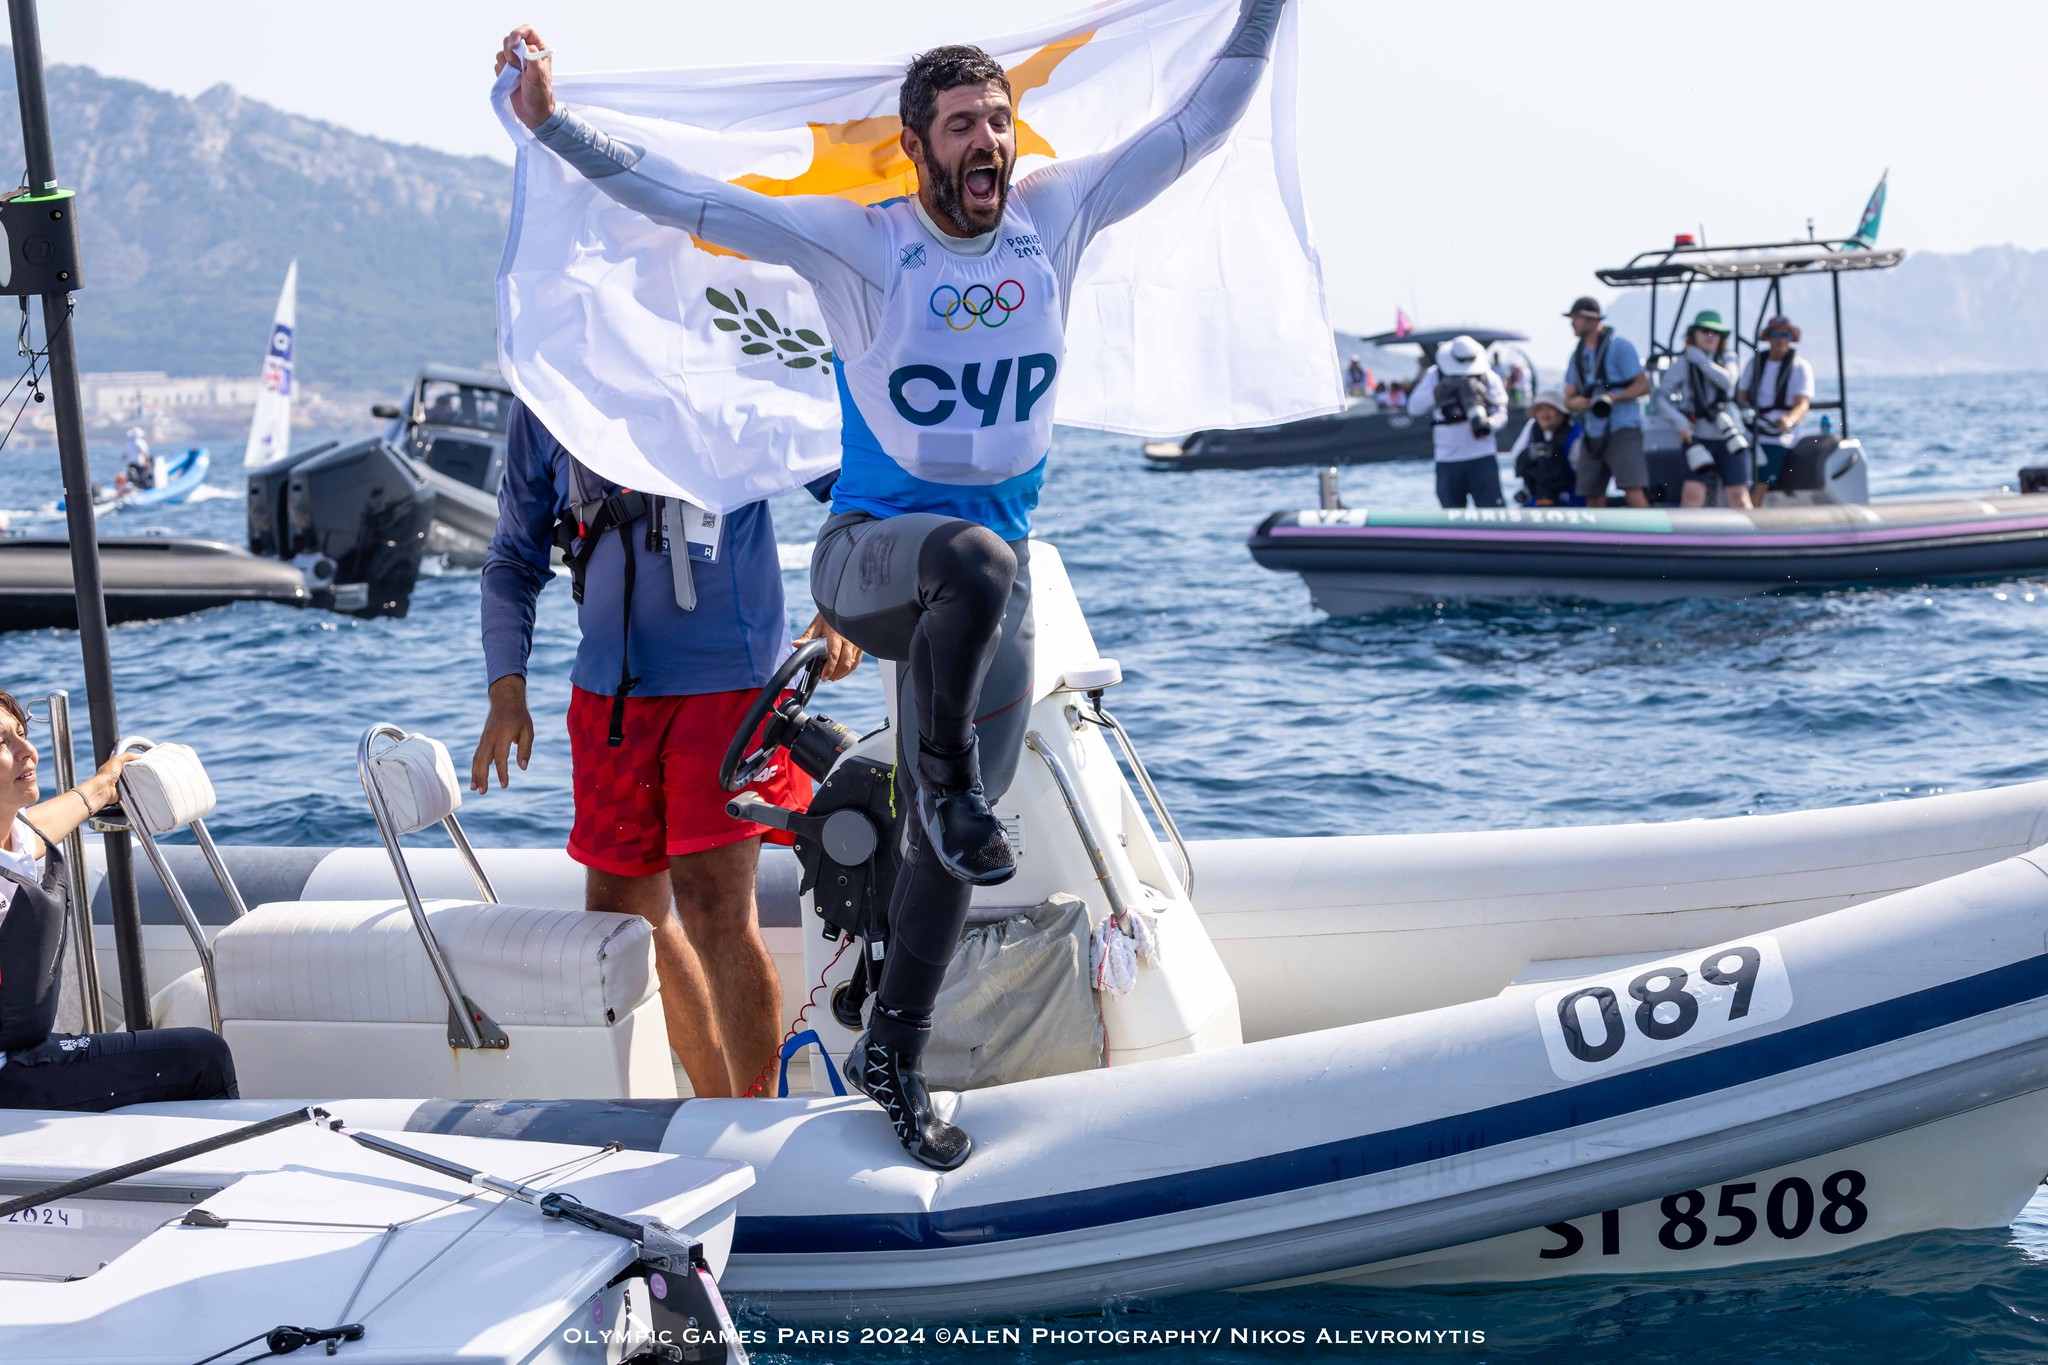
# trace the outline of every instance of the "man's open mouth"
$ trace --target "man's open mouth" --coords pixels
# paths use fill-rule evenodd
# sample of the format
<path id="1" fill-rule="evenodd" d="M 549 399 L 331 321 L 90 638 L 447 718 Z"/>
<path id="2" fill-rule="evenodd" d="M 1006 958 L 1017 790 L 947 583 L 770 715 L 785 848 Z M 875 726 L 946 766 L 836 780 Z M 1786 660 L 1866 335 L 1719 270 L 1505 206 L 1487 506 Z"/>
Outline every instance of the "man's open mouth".
<path id="1" fill-rule="evenodd" d="M 980 166 L 967 171 L 964 178 L 965 195 L 968 203 L 978 208 L 994 207 L 998 199 L 999 181 L 998 169 L 993 166 Z"/>

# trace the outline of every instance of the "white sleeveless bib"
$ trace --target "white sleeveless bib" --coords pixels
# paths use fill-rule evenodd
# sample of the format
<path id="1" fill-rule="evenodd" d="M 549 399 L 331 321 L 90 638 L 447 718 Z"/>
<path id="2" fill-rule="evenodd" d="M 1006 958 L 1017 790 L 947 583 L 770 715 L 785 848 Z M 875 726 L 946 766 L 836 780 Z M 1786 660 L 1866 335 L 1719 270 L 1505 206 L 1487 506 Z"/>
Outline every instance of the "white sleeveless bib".
<path id="1" fill-rule="evenodd" d="M 1054 273 L 1035 228 L 1014 199 L 1006 207 L 994 247 L 980 258 L 962 258 L 931 239 L 908 199 L 880 206 L 888 223 L 895 266 L 874 342 L 858 359 L 842 362 L 847 391 L 883 453 L 914 478 L 955 485 L 995 484 L 1030 470 L 1050 447 L 1058 374 L 1064 353 L 1063 310 Z"/>

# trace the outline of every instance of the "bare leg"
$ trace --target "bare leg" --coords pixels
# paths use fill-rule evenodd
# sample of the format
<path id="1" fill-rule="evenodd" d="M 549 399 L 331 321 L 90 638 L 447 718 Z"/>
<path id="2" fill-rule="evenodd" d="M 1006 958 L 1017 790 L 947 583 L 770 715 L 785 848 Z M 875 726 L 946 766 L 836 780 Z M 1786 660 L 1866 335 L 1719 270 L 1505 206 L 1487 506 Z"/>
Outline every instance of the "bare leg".
<path id="1" fill-rule="evenodd" d="M 734 1094 L 702 967 L 671 901 L 669 881 L 659 874 L 630 878 L 586 867 L 586 909 L 635 914 L 647 920 L 652 930 L 657 976 L 660 985 L 669 1045 L 683 1066 L 695 1096 L 722 1097 Z"/>
<path id="2" fill-rule="evenodd" d="M 1737 484 L 1723 486 L 1723 499 L 1725 505 L 1735 510 L 1749 510 L 1752 506 L 1748 486 Z"/>
<path id="3" fill-rule="evenodd" d="M 704 966 L 718 1023 L 732 1094 L 741 1096 L 777 1054 L 780 1042 L 781 1002 L 773 960 L 759 932 L 755 887 L 761 840 L 752 836 L 725 846 L 671 858 L 670 875 L 681 923 Z"/>
<path id="4" fill-rule="evenodd" d="M 1650 505 L 1646 490 L 1642 488 L 1626 488 L 1624 492 L 1626 504 L 1631 508 L 1647 509 Z"/>
<path id="5" fill-rule="evenodd" d="M 1704 482 L 1688 479 L 1682 484 L 1681 506 L 1685 508 L 1700 508 L 1705 506 L 1707 490 L 1707 486 Z"/>

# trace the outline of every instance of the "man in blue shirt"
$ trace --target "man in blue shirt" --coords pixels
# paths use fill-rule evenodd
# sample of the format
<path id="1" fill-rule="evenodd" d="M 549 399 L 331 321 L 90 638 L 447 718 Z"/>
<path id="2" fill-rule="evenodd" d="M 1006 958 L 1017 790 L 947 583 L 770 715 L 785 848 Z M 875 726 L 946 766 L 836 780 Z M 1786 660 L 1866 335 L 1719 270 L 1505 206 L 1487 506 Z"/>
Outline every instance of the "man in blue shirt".
<path id="1" fill-rule="evenodd" d="M 1634 346 L 1603 323 L 1602 305 L 1592 297 L 1580 297 L 1566 314 L 1579 341 L 1565 370 L 1564 395 L 1567 409 L 1582 422 L 1584 438 L 1578 467 L 1577 491 L 1591 507 L 1607 506 L 1606 491 L 1610 478 L 1622 488 L 1628 506 L 1649 507 L 1641 399 L 1651 389 L 1651 381 Z"/>
<path id="2" fill-rule="evenodd" d="M 692 560 L 685 571 L 694 606 L 680 606 L 674 554 L 688 554 L 679 527 L 664 550 L 645 509 L 616 529 L 581 523 L 576 549 L 589 548 L 578 596 L 580 631 L 569 717 L 575 815 L 567 852 L 586 868 L 586 909 L 636 913 L 651 923 L 669 1040 L 697 1096 L 743 1095 L 777 1054 L 781 1021 L 778 980 L 757 926 L 755 877 L 762 837 L 787 844 L 789 836 L 728 817 L 716 768 L 745 708 L 789 650 L 779 558 L 768 506 L 757 502 L 722 518 L 712 560 Z M 482 630 L 491 709 L 472 763 L 471 790 L 485 793 L 492 767 L 505 787 L 512 750 L 526 768 L 534 736 L 524 688 L 538 594 L 554 576 L 550 560 L 558 522 L 593 491 L 618 493 L 576 462 L 524 404 L 512 406 L 497 525 L 482 574 Z M 809 781 L 786 761 L 751 788 L 776 804 L 802 810 L 809 801 Z M 827 679 L 851 673 L 860 652 L 816 620 L 808 632 L 832 643 Z"/>

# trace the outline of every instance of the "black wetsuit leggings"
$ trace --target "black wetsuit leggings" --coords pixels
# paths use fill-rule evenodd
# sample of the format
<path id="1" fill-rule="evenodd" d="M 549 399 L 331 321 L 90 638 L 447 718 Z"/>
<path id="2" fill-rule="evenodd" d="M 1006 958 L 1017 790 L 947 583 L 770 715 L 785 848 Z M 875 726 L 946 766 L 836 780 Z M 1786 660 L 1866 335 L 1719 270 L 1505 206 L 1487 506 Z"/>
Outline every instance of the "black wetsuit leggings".
<path id="1" fill-rule="evenodd" d="M 35 882 L 0 868 L 0 879 L 11 883 L 12 898 L 0 920 L 0 1049 L 5 1049 L 5 1064 L 0 1066 L 0 1108 L 101 1111 L 136 1103 L 238 1097 L 236 1077 L 228 1046 L 220 1036 L 202 1028 L 178 1028 L 86 1035 L 55 1034 L 51 1030 L 58 1009 L 64 948 L 68 927 L 63 855 L 58 845 L 45 849 L 43 878 Z"/>
<path id="2" fill-rule="evenodd" d="M 1006 791 L 1015 773 L 1029 712 L 1033 662 L 1028 541 L 1004 542 L 983 526 L 938 514 L 913 513 L 878 519 L 861 512 L 830 517 L 820 533 L 812 565 L 812 589 L 820 610 L 832 627 L 869 654 L 899 663 L 899 785 L 934 780 L 951 786 L 959 770 L 947 756 L 963 752 L 978 735 L 981 780 L 992 805 Z M 889 908 L 889 939 L 875 1002 L 910 1024 L 907 1029 L 877 1015 L 870 1026 L 878 1043 L 914 1051 L 921 1048 L 943 977 L 964 925 L 972 888 L 951 876 L 928 850 L 919 821 L 911 817 L 906 855 Z"/>
<path id="3" fill-rule="evenodd" d="M 38 1045 L 12 1053 L 0 1071 L 0 1109 L 40 1109 L 102 1112 L 135 1103 L 235 1098 L 239 1095 L 230 1049 L 220 1036 L 202 1028 L 164 1028 L 88 1035 L 52 1034 Z"/>

